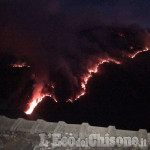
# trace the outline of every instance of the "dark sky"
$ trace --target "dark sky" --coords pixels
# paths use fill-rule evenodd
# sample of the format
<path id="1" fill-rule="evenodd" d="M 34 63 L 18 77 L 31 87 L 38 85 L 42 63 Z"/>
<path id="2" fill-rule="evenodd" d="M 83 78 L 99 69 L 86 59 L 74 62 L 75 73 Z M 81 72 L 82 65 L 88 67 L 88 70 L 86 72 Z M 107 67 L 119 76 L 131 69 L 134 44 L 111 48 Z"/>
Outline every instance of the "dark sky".
<path id="1" fill-rule="evenodd" d="M 130 0 L 126 1 L 116 0 L 43 0 L 1 0 L 0 3 L 0 114 L 9 116 L 13 118 L 22 117 L 30 119 L 42 118 L 48 121 L 58 121 L 62 120 L 68 123 L 78 123 L 87 122 L 92 125 L 103 126 L 115 125 L 118 129 L 124 129 L 137 130 L 141 128 L 145 128 L 150 131 L 150 101 L 150 52 L 141 53 L 134 59 L 129 59 L 122 54 L 131 53 L 129 46 L 134 46 L 134 52 L 150 45 L 149 41 L 150 37 L 149 31 L 150 23 L 150 0 Z M 98 57 L 102 58 L 107 56 L 116 59 L 124 63 L 121 65 L 111 64 L 105 64 L 99 68 L 99 73 L 95 75 L 90 80 L 87 86 L 87 94 L 78 101 L 72 104 L 65 102 L 65 99 L 74 94 L 80 89 L 78 81 L 82 80 L 78 77 L 87 72 L 88 67 L 96 62 Z M 29 99 L 32 95 L 36 84 L 42 81 L 44 84 L 50 81 L 56 82 L 56 95 L 59 100 L 58 104 L 54 103 L 50 98 L 46 98 L 44 102 L 39 105 L 31 116 L 27 116 L 23 113 L 25 109 Z M 11 68 L 9 64 L 25 60 L 32 68 Z M 117 35 L 121 32 L 127 37 L 123 39 Z M 37 77 L 35 80 L 33 76 Z"/>
<path id="2" fill-rule="evenodd" d="M 94 11 L 96 12 L 102 17 L 103 21 L 117 21 L 125 23 L 132 23 L 136 22 L 144 26 L 149 27 L 149 23 L 150 21 L 148 15 L 149 17 L 150 11 L 149 9 L 150 5 L 150 1 L 148 0 L 126 0 L 128 1 L 122 0 L 110 0 L 106 1 L 102 0 L 101 1 L 97 0 L 92 0 L 94 1 L 88 0 L 76 0 L 78 1 L 72 0 L 68 1 L 64 0 L 55 0 L 57 1 L 51 0 L 47 0 L 39 1 L 41 0 L 33 1 L 27 0 L 26 2 L 21 0 L 13 0 L 15 1 L 9 0 L 1 0 L 0 5 L 1 9 L 1 13 L 3 17 L 3 19 L 11 19 L 16 18 L 17 20 L 25 17 L 26 13 L 26 17 L 32 10 L 37 16 L 41 14 L 44 9 L 45 13 L 49 14 L 65 13 L 69 16 L 72 16 L 72 14 L 76 15 L 80 12 L 89 11 Z M 41 10 L 37 13 L 36 11 L 37 9 Z M 7 18 L 11 16 L 13 18 Z M 8 22 L 11 20 L 7 20 Z M 23 13 L 25 14 L 20 14 Z"/>
<path id="3" fill-rule="evenodd" d="M 98 1 L 100 0 L 96 0 L 90 1 L 92 0 L 87 0 L 81 1 L 83 0 L 78 0 L 76 1 L 71 1 L 65 2 L 67 1 L 61 1 L 64 6 L 63 11 L 67 12 L 68 14 L 68 11 L 73 11 L 87 9 L 93 9 L 99 13 L 105 21 L 116 21 L 116 20 L 120 22 L 120 21 L 124 23 L 132 23 L 137 22 L 142 25 L 148 27 L 149 27 L 149 23 L 150 21 L 148 17 L 148 14 L 150 14 L 150 10 L 149 9 L 150 5 L 150 1 L 148 0 L 126 0 L 128 1 L 122 0 L 110 0 L 106 1 L 104 0 Z"/>

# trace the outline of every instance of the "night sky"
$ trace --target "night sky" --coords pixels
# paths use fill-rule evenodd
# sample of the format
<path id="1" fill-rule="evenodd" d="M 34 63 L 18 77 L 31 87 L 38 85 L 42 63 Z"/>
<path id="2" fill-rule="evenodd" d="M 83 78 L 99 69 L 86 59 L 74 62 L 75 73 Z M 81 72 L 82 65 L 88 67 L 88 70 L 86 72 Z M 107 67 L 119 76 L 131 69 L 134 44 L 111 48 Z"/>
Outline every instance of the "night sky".
<path id="1" fill-rule="evenodd" d="M 106 127 L 113 124 L 117 129 L 138 130 L 143 128 L 150 131 L 150 52 L 144 52 L 139 54 L 133 59 L 126 56 L 142 49 L 148 46 L 150 50 L 150 0 L 130 0 L 126 1 L 116 0 L 110 0 L 106 1 L 102 0 L 37 0 L 0 0 L 0 115 L 5 115 L 11 118 L 16 118 L 21 117 L 32 120 L 41 119 L 52 122 L 64 121 L 68 123 L 79 124 L 87 121 L 90 125 Z M 86 90 L 86 94 L 73 103 L 66 103 L 66 99 L 75 97 L 81 90 L 80 84 L 82 75 L 87 73 L 88 68 L 96 64 L 99 58 L 104 59 L 107 57 L 112 58 L 123 63 L 120 65 L 110 62 L 99 66 L 97 74 L 93 74 L 93 77 L 89 79 Z M 45 98 L 35 109 L 32 115 L 27 116 L 24 112 L 30 99 L 34 95 L 36 87 L 43 85 L 42 93 L 50 93 L 52 89 L 49 86 L 50 83 L 54 83 L 56 87 L 53 92 L 58 100 L 57 104 L 50 98 Z M 14 68 L 11 65 L 20 62 L 25 62 L 32 67 Z M 121 32 L 124 36 L 120 36 Z"/>

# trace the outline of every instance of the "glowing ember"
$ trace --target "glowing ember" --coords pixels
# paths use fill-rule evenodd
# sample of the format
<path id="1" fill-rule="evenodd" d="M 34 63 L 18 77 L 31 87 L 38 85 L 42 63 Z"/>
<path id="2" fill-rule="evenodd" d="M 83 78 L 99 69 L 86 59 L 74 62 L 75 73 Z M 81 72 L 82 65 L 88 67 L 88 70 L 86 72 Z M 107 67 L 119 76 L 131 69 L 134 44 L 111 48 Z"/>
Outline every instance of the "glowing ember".
<path id="1" fill-rule="evenodd" d="M 71 99 L 69 99 L 65 102 L 69 102 L 72 103 L 75 102 Z"/>
<path id="2" fill-rule="evenodd" d="M 145 49 L 138 51 L 134 52 L 136 53 L 130 54 L 129 55 L 130 58 L 134 58 L 139 54 L 143 52 L 149 51 L 148 47 L 145 48 Z"/>
<path id="3" fill-rule="evenodd" d="M 119 36 L 125 38 L 125 35 L 122 33 L 118 33 Z"/>
<path id="4" fill-rule="evenodd" d="M 54 90 L 55 86 L 54 85 L 51 86 Z"/>
<path id="5" fill-rule="evenodd" d="M 132 46 L 130 46 L 130 49 L 133 50 L 135 48 Z"/>
<path id="6" fill-rule="evenodd" d="M 17 68 L 30 67 L 29 65 L 28 65 L 24 62 L 22 63 L 11 64 L 11 65 L 13 68 Z"/>

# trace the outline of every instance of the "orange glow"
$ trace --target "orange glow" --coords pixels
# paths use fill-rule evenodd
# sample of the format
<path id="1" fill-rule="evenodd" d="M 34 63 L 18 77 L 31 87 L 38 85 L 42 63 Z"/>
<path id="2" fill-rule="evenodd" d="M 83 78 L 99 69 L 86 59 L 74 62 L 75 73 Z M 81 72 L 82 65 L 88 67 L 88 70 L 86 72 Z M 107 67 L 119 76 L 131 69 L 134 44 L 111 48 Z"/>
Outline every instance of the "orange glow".
<path id="1" fill-rule="evenodd" d="M 81 92 L 81 94 L 77 95 L 75 100 L 79 99 L 80 97 L 85 95 L 86 94 L 85 90 L 84 92 Z"/>
<path id="2" fill-rule="evenodd" d="M 13 68 L 17 68 L 30 67 L 29 65 L 28 65 L 24 62 L 22 63 L 11 64 L 11 65 Z"/>
<path id="3" fill-rule="evenodd" d="M 50 86 L 54 89 L 56 87 L 53 85 Z"/>
<path id="4" fill-rule="evenodd" d="M 81 78 L 82 82 L 81 80 L 81 89 L 82 87 L 80 94 L 77 94 L 74 100 L 73 99 L 73 98 L 70 99 L 65 102 L 71 102 L 72 103 L 80 98 L 80 97 L 85 95 L 86 93 L 86 87 L 89 80 L 93 75 L 94 73 L 95 75 L 98 71 L 99 66 L 105 63 L 107 63 L 112 62 L 116 64 L 120 64 L 122 63 L 114 59 L 110 58 L 105 58 L 107 59 L 99 59 L 99 61 L 93 68 L 89 68 L 88 71 L 88 73 L 82 77 Z"/>
<path id="5" fill-rule="evenodd" d="M 29 108 L 24 112 L 28 115 L 32 114 L 32 113 L 36 107 L 40 102 L 42 102 L 45 97 L 49 97 L 53 98 L 53 99 L 57 104 L 57 100 L 51 95 L 47 94 L 40 96 L 36 98 L 33 98 L 31 102 L 29 104 Z"/>
<path id="6" fill-rule="evenodd" d="M 43 95 L 33 99 L 29 104 L 29 108 L 24 112 L 28 115 L 32 114 L 32 113 L 37 105 L 41 102 L 42 102 L 45 97 L 51 97 L 52 99 L 52 96 L 47 94 Z M 54 98 L 55 102 L 57 102 L 56 98 L 55 100 Z"/>
<path id="7" fill-rule="evenodd" d="M 129 54 L 130 59 L 131 58 L 134 58 L 139 54 L 143 52 L 149 51 L 148 47 L 145 48 L 145 49 L 138 51 L 132 54 Z"/>
<path id="8" fill-rule="evenodd" d="M 98 71 L 99 66 L 105 63 L 109 63 L 111 62 L 119 65 L 120 63 L 121 65 L 121 62 L 116 60 L 112 58 L 108 58 L 104 59 L 99 59 L 99 61 L 93 68 L 89 68 L 88 71 L 88 73 L 82 77 L 81 78 L 82 82 L 81 80 L 81 90 L 80 94 L 76 95 L 75 99 L 73 100 L 72 98 L 66 101 L 69 102 L 73 103 L 74 101 L 79 99 L 80 97 L 85 95 L 86 93 L 86 87 L 89 80 L 93 75 L 94 73 L 95 75 Z M 140 51 L 138 51 L 132 54 L 126 55 L 131 58 L 135 58 L 138 54 L 144 52 L 149 51 L 148 47 L 146 47 L 146 48 Z M 122 37 L 126 37 L 122 34 L 118 34 Z M 130 49 L 132 49 L 135 47 L 131 46 Z"/>
<path id="9" fill-rule="evenodd" d="M 125 38 L 125 35 L 122 33 L 118 33 L 119 36 Z"/>
<path id="10" fill-rule="evenodd" d="M 130 46 L 130 49 L 133 50 L 135 48 L 132 46 Z"/>
<path id="11" fill-rule="evenodd" d="M 28 115 L 31 115 L 32 113 L 39 103 L 43 101 L 45 97 L 49 97 L 53 99 L 56 103 L 58 102 L 54 95 L 52 94 L 40 94 L 43 92 L 41 92 L 43 88 L 43 86 L 41 85 L 39 86 L 37 86 L 34 91 L 34 95 L 33 93 L 34 96 L 30 102 L 29 102 L 27 110 L 24 112 Z"/>
<path id="12" fill-rule="evenodd" d="M 109 58 L 109 57 L 104 59 L 100 58 L 99 60 L 93 67 L 87 68 L 87 73 L 83 74 L 80 79 L 81 83 L 80 84 L 81 88 L 79 92 L 73 97 L 69 98 L 66 102 L 68 102 L 72 103 L 77 100 L 79 99 L 86 94 L 86 90 L 89 79 L 93 77 L 93 75 L 99 72 L 99 67 L 105 63 L 110 63 L 119 64 L 123 63 L 115 59 L 111 58 Z M 43 85 L 38 85 L 40 86 L 36 86 L 39 88 L 35 88 L 34 92 L 33 96 L 34 95 L 32 99 L 29 103 L 28 109 L 24 112 L 28 115 L 32 114 L 32 113 L 38 104 L 43 101 L 46 96 L 47 98 L 47 96 L 52 98 L 55 102 L 58 102 L 55 97 L 53 91 L 52 94 L 40 94 L 43 92 L 41 92 L 43 88 Z M 126 54 L 126 57 L 129 57 L 133 59 L 134 58 L 139 54 L 143 52 L 149 51 L 148 47 L 145 48 L 145 49 L 138 51 L 137 51 L 134 53 L 130 54 Z M 51 84 L 51 89 L 54 90 L 55 86 L 54 84 Z M 129 48 L 132 49 L 132 47 Z"/>
<path id="13" fill-rule="evenodd" d="M 72 103 L 75 102 L 71 99 L 69 99 L 65 102 L 69 102 Z"/>

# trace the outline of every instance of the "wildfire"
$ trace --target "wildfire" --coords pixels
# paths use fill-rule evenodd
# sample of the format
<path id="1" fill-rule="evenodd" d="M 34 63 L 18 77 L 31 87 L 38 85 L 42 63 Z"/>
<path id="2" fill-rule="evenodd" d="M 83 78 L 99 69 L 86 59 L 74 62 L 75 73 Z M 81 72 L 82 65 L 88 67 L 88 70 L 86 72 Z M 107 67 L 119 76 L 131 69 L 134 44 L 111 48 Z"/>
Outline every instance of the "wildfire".
<path id="1" fill-rule="evenodd" d="M 84 96 L 86 93 L 86 89 L 89 79 L 93 77 L 94 74 L 98 73 L 99 69 L 98 68 L 105 63 L 114 63 L 119 65 L 120 63 L 121 65 L 121 62 L 112 58 L 108 58 L 110 57 L 104 59 L 100 58 L 98 62 L 95 66 L 92 67 L 87 69 L 87 73 L 82 76 L 81 77 L 81 89 L 80 93 L 79 93 L 74 97 L 71 98 L 66 101 L 66 102 L 70 102 L 72 103 L 77 100 L 81 98 L 80 97 Z M 44 100 L 45 97 L 51 97 L 56 103 L 58 102 L 55 97 L 54 94 L 41 94 L 42 92 L 41 93 L 43 86 L 41 86 L 37 89 L 35 89 L 34 96 L 29 104 L 28 109 L 24 112 L 28 115 L 32 114 L 32 113 L 37 105 Z M 135 51 L 137 52 L 131 54 L 127 54 L 126 56 L 133 59 L 134 58 L 140 53 L 144 52 L 149 51 L 148 47 L 147 47 L 144 49 L 139 51 Z M 54 90 L 55 86 L 53 83 L 51 86 L 52 90 Z M 132 47 L 131 48 L 132 50 Z"/>
<path id="2" fill-rule="evenodd" d="M 29 65 L 28 65 L 24 62 L 22 63 L 11 64 L 11 65 L 13 68 L 17 68 L 30 67 Z"/>
<path id="3" fill-rule="evenodd" d="M 66 102 L 70 102 L 72 103 L 80 98 L 80 97 L 85 95 L 86 93 L 86 87 L 88 82 L 91 77 L 92 79 L 93 74 L 96 74 L 98 71 L 99 66 L 105 63 L 109 63 L 111 62 L 117 64 L 121 64 L 121 62 L 116 60 L 112 58 L 108 58 L 104 59 L 99 59 L 99 61 L 93 68 L 89 68 L 88 71 L 89 72 L 82 77 L 81 78 L 82 82 L 81 80 L 81 92 L 77 95 L 76 96 L 73 100 L 73 98 L 67 100 Z M 145 48 L 145 49 L 138 51 L 136 51 L 136 52 L 132 54 L 128 54 L 127 57 L 129 57 L 133 59 L 134 58 L 140 53 L 144 52 L 149 51 L 148 47 Z M 132 49 L 133 49 L 133 47 L 129 47 Z M 119 35 L 122 36 L 124 35 Z"/>
<path id="4" fill-rule="evenodd" d="M 120 64 L 122 63 L 114 59 L 110 58 L 105 58 L 107 59 L 99 59 L 99 62 L 92 68 L 88 69 L 88 73 L 82 77 L 81 86 L 82 90 L 81 90 L 80 94 L 76 95 L 76 96 L 73 100 L 72 98 L 67 100 L 66 102 L 71 102 L 72 103 L 80 98 L 80 97 L 85 95 L 86 93 L 86 87 L 89 80 L 93 75 L 94 73 L 95 75 L 98 71 L 98 67 L 103 64 L 106 63 L 112 62 L 116 64 Z"/>

